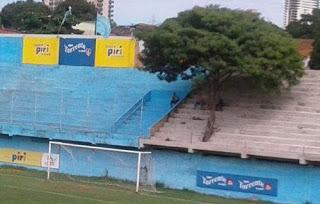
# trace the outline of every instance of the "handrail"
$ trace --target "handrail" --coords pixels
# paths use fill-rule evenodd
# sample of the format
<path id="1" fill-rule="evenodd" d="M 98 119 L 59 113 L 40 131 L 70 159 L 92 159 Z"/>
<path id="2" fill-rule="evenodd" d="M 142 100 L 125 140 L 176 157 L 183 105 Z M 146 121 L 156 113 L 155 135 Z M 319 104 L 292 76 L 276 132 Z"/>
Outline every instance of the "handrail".
<path id="1" fill-rule="evenodd" d="M 160 123 L 163 119 L 167 118 L 172 112 L 176 110 L 176 107 L 183 103 L 186 99 L 188 96 L 190 92 L 187 92 L 187 93 L 183 95 L 179 101 L 164 114 L 164 116 L 152 124 L 150 128 L 149 129 L 148 135 L 151 135 L 151 131 L 155 128 L 156 125 Z M 146 136 L 143 132 L 143 135 L 141 136 Z"/>
<path id="2" fill-rule="evenodd" d="M 115 131 L 118 127 L 119 124 L 126 120 L 134 113 L 135 113 L 138 108 L 142 106 L 145 102 L 150 100 L 151 96 L 152 90 L 148 92 L 141 98 L 123 114 L 117 119 L 115 121 L 111 127 L 110 128 L 111 132 Z"/>

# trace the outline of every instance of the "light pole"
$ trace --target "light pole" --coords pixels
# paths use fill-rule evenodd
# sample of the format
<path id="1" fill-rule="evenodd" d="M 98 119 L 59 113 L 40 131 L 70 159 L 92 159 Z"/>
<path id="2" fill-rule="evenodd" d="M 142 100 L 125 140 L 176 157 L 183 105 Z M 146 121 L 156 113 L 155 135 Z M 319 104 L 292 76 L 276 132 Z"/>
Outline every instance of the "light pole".
<path id="1" fill-rule="evenodd" d="M 58 33 L 59 35 L 61 30 L 61 29 L 67 18 L 68 17 L 72 15 L 72 8 L 70 5 L 68 8 L 68 11 L 65 12 L 64 17 L 59 28 Z"/>

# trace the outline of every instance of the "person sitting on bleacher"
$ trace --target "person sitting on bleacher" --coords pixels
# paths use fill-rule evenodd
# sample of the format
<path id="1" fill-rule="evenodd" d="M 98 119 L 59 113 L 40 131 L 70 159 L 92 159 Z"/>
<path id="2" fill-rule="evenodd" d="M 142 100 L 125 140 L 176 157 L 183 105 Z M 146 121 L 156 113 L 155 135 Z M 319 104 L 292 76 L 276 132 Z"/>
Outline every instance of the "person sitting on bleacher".
<path id="1" fill-rule="evenodd" d="M 177 93 L 173 92 L 173 95 L 172 95 L 170 104 L 171 108 L 178 103 L 180 99 L 179 98 L 176 94 Z"/>
<path id="2" fill-rule="evenodd" d="M 206 100 L 204 96 L 202 94 L 198 94 L 195 96 L 194 109 L 197 109 L 198 105 L 199 106 L 201 110 L 205 109 L 206 104 Z"/>

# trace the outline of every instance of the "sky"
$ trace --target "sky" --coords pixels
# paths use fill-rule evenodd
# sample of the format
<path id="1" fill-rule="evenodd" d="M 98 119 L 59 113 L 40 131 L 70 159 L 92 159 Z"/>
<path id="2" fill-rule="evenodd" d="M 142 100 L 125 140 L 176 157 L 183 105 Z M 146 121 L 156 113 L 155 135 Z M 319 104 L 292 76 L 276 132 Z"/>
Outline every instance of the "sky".
<path id="1" fill-rule="evenodd" d="M 210 4 L 217 4 L 226 7 L 234 9 L 254 9 L 258 10 L 266 20 L 271 21 L 281 27 L 283 24 L 283 10 L 284 0 L 115 0 L 115 9 L 114 18 L 118 25 L 128 25 L 138 23 L 144 23 L 159 24 L 167 18 L 177 16 L 177 13 L 184 10 L 189 9 L 195 6 L 204 6 Z M 8 3 L 16 1 L 14 0 L 0 0 L 0 8 L 1 8 Z"/>

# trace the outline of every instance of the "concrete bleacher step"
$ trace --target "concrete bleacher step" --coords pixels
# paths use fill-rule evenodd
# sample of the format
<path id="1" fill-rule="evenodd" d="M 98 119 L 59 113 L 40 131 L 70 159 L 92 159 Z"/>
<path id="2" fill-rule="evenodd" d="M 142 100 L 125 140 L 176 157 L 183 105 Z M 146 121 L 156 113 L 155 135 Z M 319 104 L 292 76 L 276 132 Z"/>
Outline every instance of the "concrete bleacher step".
<path id="1" fill-rule="evenodd" d="M 310 146 L 316 146 L 320 147 L 320 141 L 318 140 L 312 140 L 305 138 L 294 138 L 286 137 L 288 138 L 280 137 L 265 136 L 261 135 L 258 136 L 246 134 L 238 134 L 221 132 L 217 132 L 210 138 L 210 142 L 213 142 L 218 140 L 222 140 L 238 142 L 239 140 L 244 141 L 250 142 L 254 141 L 259 142 L 266 142 L 277 143 L 294 145 L 296 144 Z"/>
<path id="2" fill-rule="evenodd" d="M 320 113 L 320 104 L 319 107 L 312 107 L 300 106 L 297 104 L 292 105 L 284 104 L 254 104 L 238 102 L 235 102 L 231 104 L 233 105 L 227 106 L 224 108 L 233 108 L 252 109 L 273 110 L 274 111 L 282 110 L 285 111 L 291 111 L 316 113 Z"/>
<path id="3" fill-rule="evenodd" d="M 191 113 L 193 114 L 183 113 L 175 113 L 171 114 L 171 117 L 184 119 L 199 120 L 207 120 L 209 116 L 210 115 L 205 115 L 197 113 L 198 114 Z"/>
<path id="4" fill-rule="evenodd" d="M 175 133 L 190 134 L 194 134 L 201 135 L 203 131 L 204 130 L 200 128 L 198 129 L 193 128 L 179 127 L 172 128 L 172 126 L 165 126 L 159 129 L 160 132 Z"/>
<path id="5" fill-rule="evenodd" d="M 290 116 L 278 114 L 262 114 L 249 112 L 240 112 L 242 113 L 233 112 L 229 111 L 231 112 L 223 111 L 225 112 L 221 113 L 219 117 L 222 118 L 226 118 L 236 120 L 248 119 L 263 120 L 270 120 L 288 122 L 302 122 L 303 120 L 303 123 L 320 123 L 320 116 L 319 118 L 315 117 L 316 118 L 312 118 L 305 116 Z"/>
<path id="6" fill-rule="evenodd" d="M 180 130 L 187 131 L 191 130 L 197 132 L 204 132 L 205 126 L 206 128 L 206 123 L 201 125 L 197 124 L 184 124 L 176 123 L 178 124 L 174 123 L 165 123 L 162 128 L 167 128 L 172 130 L 173 132 L 175 129 Z"/>
<path id="7" fill-rule="evenodd" d="M 242 125 L 248 124 L 249 125 L 263 125 L 267 126 L 269 125 L 271 129 L 271 126 L 286 127 L 291 127 L 296 128 L 303 129 L 320 130 L 320 125 L 319 123 L 315 123 L 295 122 L 291 122 L 272 120 L 263 120 L 251 119 L 241 118 L 241 120 L 238 119 L 240 118 L 235 118 L 231 119 L 226 117 L 219 116 L 218 115 L 216 120 L 219 128 L 223 126 L 221 125 L 233 123 L 235 124 L 235 126 L 243 124 Z"/>
<path id="8" fill-rule="evenodd" d="M 205 120 L 195 120 L 191 118 L 182 118 L 170 117 L 168 120 L 168 122 L 171 122 L 177 124 L 188 124 L 201 125 L 205 123 L 207 123 L 207 121 Z"/>
<path id="9" fill-rule="evenodd" d="M 179 141 L 184 143 L 188 143 L 199 142 L 201 140 L 202 136 L 200 135 L 179 135 L 164 133 L 157 133 L 151 137 L 152 140 L 156 140 L 173 141 Z"/>
<path id="10" fill-rule="evenodd" d="M 320 141 L 320 130 L 306 129 L 300 129 L 297 127 L 284 127 L 278 126 L 256 125 L 250 125 L 236 126 L 231 123 L 230 124 L 226 124 L 222 125 L 216 124 L 216 131 L 228 132 L 233 133 L 253 134 L 256 135 L 266 135 L 282 137 L 288 137 L 288 133 L 292 136 L 302 138 L 300 137 L 313 138 L 319 138 Z"/>
<path id="11" fill-rule="evenodd" d="M 178 109 L 177 113 L 192 114 L 205 115 L 209 115 L 210 113 L 210 111 L 209 110 L 205 110 L 195 109 L 192 107 L 193 108 L 189 108 L 189 106 L 187 107 L 179 108 L 179 111 Z"/>

